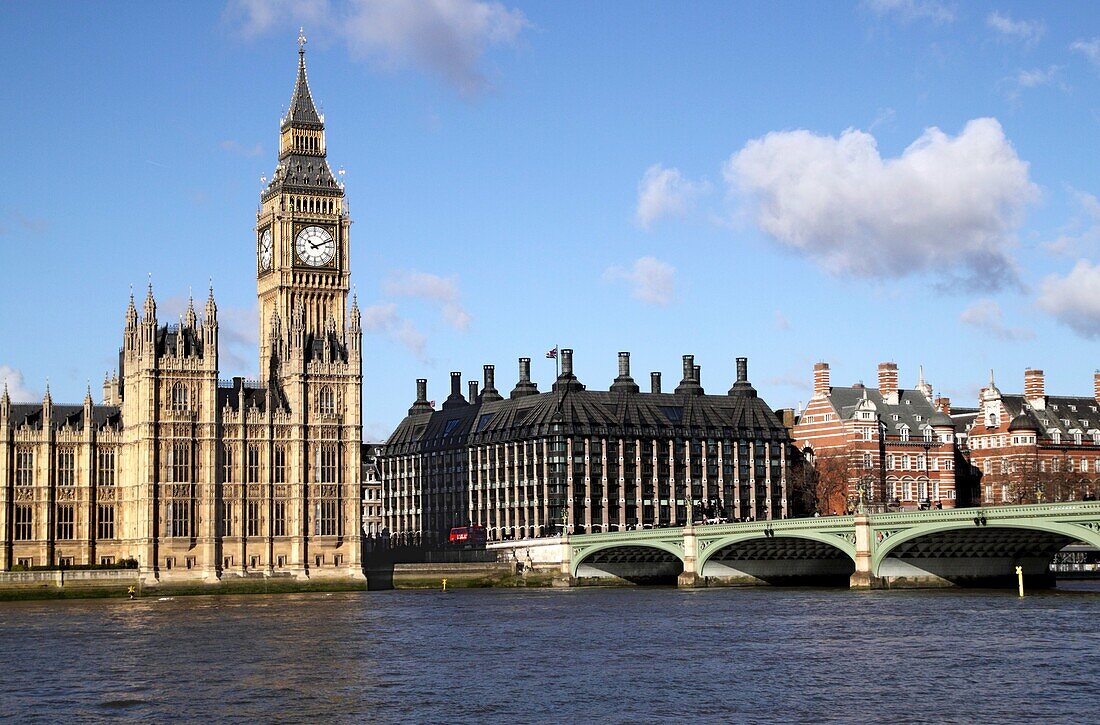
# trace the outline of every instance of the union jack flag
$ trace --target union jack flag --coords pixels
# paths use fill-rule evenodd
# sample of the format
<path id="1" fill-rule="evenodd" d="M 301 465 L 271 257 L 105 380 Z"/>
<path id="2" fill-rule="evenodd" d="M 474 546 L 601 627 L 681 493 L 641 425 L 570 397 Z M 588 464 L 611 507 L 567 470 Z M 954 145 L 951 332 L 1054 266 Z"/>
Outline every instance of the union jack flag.
<path id="1" fill-rule="evenodd" d="M 429 406 L 434 409 L 436 404 L 436 402 L 435 400 L 431 400 L 430 402 L 429 400 Z"/>
<path id="2" fill-rule="evenodd" d="M 556 346 L 550 350 L 546 354 L 546 358 L 551 359 L 556 359 L 558 356 L 558 347 Z"/>

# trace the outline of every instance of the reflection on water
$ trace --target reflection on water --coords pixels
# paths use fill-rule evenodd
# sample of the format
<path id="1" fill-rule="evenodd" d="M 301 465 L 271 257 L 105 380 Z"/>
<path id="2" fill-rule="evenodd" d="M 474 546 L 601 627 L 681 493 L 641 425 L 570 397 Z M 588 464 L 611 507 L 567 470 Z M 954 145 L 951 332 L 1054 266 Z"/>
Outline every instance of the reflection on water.
<path id="1" fill-rule="evenodd" d="M 478 590 L 447 592 L 361 592 L 340 594 L 0 603 L 0 636 L 6 669 L 0 704 L 3 716 L 34 720 L 217 720 L 468 721 L 498 718 L 521 722 L 674 718 L 738 721 L 792 720 L 960 721 L 1093 719 L 1100 675 L 1100 582 L 1066 582 L 1059 590 L 1017 598 L 1013 592 L 967 591 L 881 592 L 769 589 L 676 590 L 672 589 Z"/>

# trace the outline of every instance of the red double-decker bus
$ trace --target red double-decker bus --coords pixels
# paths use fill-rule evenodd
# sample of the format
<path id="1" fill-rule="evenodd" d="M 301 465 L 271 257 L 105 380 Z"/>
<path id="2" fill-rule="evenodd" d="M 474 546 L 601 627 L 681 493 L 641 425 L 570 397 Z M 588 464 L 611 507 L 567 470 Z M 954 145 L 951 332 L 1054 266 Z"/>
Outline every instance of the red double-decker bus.
<path id="1" fill-rule="evenodd" d="M 479 525 L 469 526 L 455 527 L 450 530 L 448 541 L 449 547 L 464 549 L 485 549 L 487 536 L 485 527 Z"/>

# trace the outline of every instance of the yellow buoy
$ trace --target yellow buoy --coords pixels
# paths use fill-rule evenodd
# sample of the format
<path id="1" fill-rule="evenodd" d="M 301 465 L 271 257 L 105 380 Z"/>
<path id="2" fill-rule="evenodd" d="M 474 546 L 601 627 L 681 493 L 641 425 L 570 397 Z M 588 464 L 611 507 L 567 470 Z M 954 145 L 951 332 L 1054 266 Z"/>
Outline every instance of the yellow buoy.
<path id="1" fill-rule="evenodd" d="M 1022 597 L 1024 596 L 1024 589 L 1023 570 L 1022 566 L 1016 566 L 1015 570 L 1018 577 L 1018 584 L 1019 596 Z"/>
<path id="2" fill-rule="evenodd" d="M 447 581 L 446 577 L 442 580 L 442 591 L 446 591 Z"/>

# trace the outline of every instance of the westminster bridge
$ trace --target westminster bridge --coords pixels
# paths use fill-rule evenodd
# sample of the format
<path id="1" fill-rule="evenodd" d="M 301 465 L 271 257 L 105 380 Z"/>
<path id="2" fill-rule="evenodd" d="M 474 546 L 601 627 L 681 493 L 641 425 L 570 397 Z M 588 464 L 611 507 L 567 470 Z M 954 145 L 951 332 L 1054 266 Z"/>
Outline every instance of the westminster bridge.
<path id="1" fill-rule="evenodd" d="M 650 583 L 676 581 L 684 587 L 771 584 L 847 583 L 853 588 L 925 587 L 961 585 L 1002 585 L 1016 582 L 1016 566 L 1021 567 L 1029 586 L 1049 586 L 1054 582 L 1048 570 L 1051 559 L 1061 548 L 1079 541 L 1100 548 L 1100 502 L 1093 501 L 821 517 L 678 527 L 573 535 L 561 542 L 561 584 L 571 585 L 619 582 Z"/>

